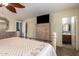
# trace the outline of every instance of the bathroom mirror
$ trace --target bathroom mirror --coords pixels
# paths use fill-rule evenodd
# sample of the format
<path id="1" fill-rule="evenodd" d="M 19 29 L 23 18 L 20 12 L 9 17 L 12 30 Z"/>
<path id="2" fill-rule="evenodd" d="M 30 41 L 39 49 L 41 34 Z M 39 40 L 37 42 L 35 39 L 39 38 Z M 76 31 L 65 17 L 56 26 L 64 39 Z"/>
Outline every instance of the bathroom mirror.
<path id="1" fill-rule="evenodd" d="M 63 32 L 70 32 L 70 24 L 63 24 Z"/>
<path id="2" fill-rule="evenodd" d="M 7 30 L 9 26 L 9 21 L 4 17 L 0 17 L 0 32 L 3 32 Z"/>
<path id="3" fill-rule="evenodd" d="M 62 31 L 65 33 L 67 33 L 71 31 L 71 17 L 63 17 L 62 20 Z"/>

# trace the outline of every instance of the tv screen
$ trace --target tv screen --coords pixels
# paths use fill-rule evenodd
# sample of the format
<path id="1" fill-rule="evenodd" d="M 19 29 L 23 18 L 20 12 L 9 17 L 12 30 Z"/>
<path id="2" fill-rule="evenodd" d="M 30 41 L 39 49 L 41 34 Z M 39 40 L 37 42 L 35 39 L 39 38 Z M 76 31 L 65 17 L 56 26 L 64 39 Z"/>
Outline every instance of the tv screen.
<path id="1" fill-rule="evenodd" d="M 44 23 L 49 23 L 49 14 L 45 15 L 39 16 L 37 16 L 37 24 Z"/>

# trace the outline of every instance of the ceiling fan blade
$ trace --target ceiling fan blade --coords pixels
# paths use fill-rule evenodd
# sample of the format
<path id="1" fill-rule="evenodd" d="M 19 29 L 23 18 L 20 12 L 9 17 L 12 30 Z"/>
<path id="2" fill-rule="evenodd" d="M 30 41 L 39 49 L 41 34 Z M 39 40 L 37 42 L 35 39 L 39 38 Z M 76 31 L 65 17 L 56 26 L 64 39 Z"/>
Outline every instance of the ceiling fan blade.
<path id="1" fill-rule="evenodd" d="M 14 7 L 19 8 L 25 8 L 25 6 L 24 6 L 19 3 L 8 3 Z"/>
<path id="2" fill-rule="evenodd" d="M 7 8 L 7 9 L 12 12 L 16 13 L 16 9 L 12 6 L 9 5 L 5 7 Z"/>

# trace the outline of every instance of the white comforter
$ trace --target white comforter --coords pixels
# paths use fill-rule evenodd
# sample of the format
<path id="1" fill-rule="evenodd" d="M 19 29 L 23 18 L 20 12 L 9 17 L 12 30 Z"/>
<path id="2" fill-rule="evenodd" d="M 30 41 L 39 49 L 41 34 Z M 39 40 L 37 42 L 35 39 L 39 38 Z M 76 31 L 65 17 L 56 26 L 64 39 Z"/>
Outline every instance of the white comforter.
<path id="1" fill-rule="evenodd" d="M 13 38 L 4 39 L 0 40 L 0 56 L 56 56 L 56 54 L 53 47 L 49 44 L 47 43 L 41 42 L 34 40 L 26 39 L 17 37 L 13 37 Z"/>

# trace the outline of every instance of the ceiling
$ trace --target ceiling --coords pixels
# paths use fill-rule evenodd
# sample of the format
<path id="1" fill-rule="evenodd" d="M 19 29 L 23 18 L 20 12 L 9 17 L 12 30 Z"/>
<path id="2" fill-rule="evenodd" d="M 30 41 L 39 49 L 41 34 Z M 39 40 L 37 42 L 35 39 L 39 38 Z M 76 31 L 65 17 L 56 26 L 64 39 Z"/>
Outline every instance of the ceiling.
<path id="1" fill-rule="evenodd" d="M 7 15 L 8 14 L 8 15 L 17 15 L 17 17 L 20 17 L 20 15 L 22 15 L 22 17 L 26 17 L 27 18 L 27 17 L 39 16 L 40 15 L 46 14 L 49 13 L 52 10 L 53 12 L 59 11 L 64 9 L 68 9 L 68 8 L 79 8 L 79 4 L 78 3 L 21 3 L 26 6 L 26 8 L 20 9 L 17 8 L 17 14 L 15 14 L 9 11 L 6 8 L 2 7 L 2 9 L 0 8 L 0 12 L 3 13 Z M 2 12 L 4 10 L 5 12 Z M 6 12 L 6 13 L 5 13 Z"/>

